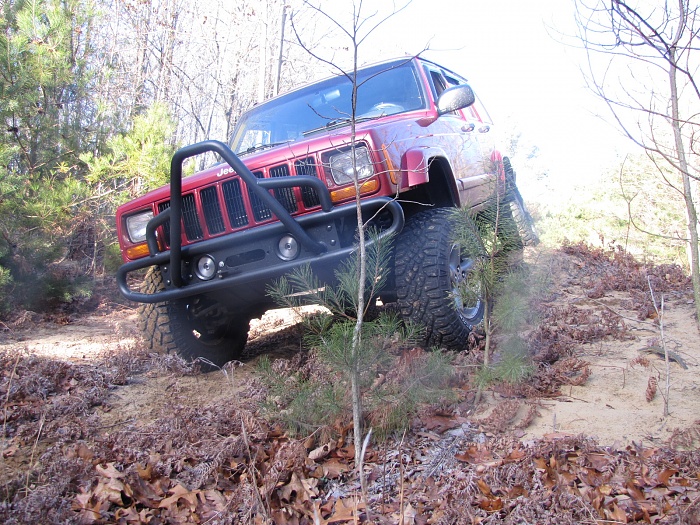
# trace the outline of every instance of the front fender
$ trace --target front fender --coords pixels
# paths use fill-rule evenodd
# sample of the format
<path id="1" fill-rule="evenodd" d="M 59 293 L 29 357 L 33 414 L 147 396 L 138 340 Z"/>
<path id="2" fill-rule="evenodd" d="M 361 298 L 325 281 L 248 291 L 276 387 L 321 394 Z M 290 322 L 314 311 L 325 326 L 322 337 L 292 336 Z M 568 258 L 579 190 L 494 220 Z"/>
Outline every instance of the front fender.
<path id="1" fill-rule="evenodd" d="M 429 169 L 430 159 L 437 157 L 447 158 L 447 156 L 441 148 L 433 147 L 416 147 L 407 150 L 402 157 L 401 166 L 402 181 L 401 182 L 402 187 L 410 187 L 429 182 Z"/>

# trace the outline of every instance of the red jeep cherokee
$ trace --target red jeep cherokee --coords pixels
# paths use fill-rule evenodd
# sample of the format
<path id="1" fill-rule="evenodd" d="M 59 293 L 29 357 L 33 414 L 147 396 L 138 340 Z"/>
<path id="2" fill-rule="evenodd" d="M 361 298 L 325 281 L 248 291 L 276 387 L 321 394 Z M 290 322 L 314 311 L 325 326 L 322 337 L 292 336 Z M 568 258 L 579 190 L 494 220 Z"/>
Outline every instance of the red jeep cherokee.
<path id="1" fill-rule="evenodd" d="M 116 225 L 124 263 L 118 273 L 119 288 L 128 299 L 144 303 L 140 309 L 141 327 L 150 346 L 191 358 L 203 357 L 219 365 L 238 356 L 246 343 L 249 320 L 276 306 L 266 292 L 268 285 L 297 266 L 309 264 L 321 280 L 332 284 L 336 267 L 355 249 L 356 215 L 353 156 L 360 184 L 362 214 L 383 235 L 396 234 L 388 285 L 379 293 L 383 302 L 397 302 L 401 316 L 423 326 L 425 344 L 462 349 L 470 330 L 483 319 L 483 302 L 477 298 L 467 305 L 453 293 L 471 269 L 473 255 L 452 241 L 450 208 L 469 206 L 477 214 L 498 194 L 508 219 L 520 228 L 522 241 L 534 240 L 534 231 L 518 218 L 527 217 L 508 160 L 495 148 L 491 120 L 463 77 L 428 60 L 404 57 L 358 69 L 354 144 L 351 129 L 353 81 L 341 75 L 294 90 L 256 106 L 241 117 L 229 146 L 215 140 L 181 148 L 172 159 L 170 183 L 118 208 Z M 216 152 L 224 162 L 183 180 L 182 161 L 203 152 Z M 151 267 L 139 292 L 131 289 L 127 279 L 129 273 Z"/>

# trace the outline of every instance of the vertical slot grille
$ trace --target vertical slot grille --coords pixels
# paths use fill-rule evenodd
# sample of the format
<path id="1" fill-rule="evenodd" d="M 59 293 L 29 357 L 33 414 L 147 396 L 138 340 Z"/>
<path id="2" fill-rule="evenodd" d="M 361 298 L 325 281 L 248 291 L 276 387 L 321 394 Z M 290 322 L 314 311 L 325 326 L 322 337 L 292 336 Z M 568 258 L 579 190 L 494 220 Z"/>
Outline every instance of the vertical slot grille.
<path id="1" fill-rule="evenodd" d="M 191 241 L 201 239 L 203 235 L 202 229 L 199 221 L 197 215 L 195 203 L 195 199 L 193 194 L 187 194 L 182 196 L 182 217 L 186 238 Z M 170 223 L 168 220 L 163 226 L 166 244 L 170 245 Z M 171 207 L 170 201 L 158 204 L 159 214 Z M 174 220 L 171 216 L 170 220 Z"/>
<path id="2" fill-rule="evenodd" d="M 243 226 L 248 224 L 248 218 L 244 203 L 240 180 L 238 179 L 234 179 L 225 182 L 222 186 L 225 204 L 230 224 L 234 228 Z"/>
<path id="3" fill-rule="evenodd" d="M 289 213 L 295 213 L 297 210 L 297 203 L 293 188 L 282 188 L 273 190 L 275 197 L 284 207 Z M 269 169 L 270 177 L 273 178 L 282 177 L 290 175 L 288 165 L 285 164 Z"/>
<path id="4" fill-rule="evenodd" d="M 202 229 L 197 214 L 195 199 L 193 194 L 183 195 L 182 212 L 185 232 L 187 239 L 191 241 L 201 239 L 203 235 Z"/>
<path id="5" fill-rule="evenodd" d="M 208 187 L 200 192 L 200 197 L 205 220 L 207 228 L 210 234 L 214 235 L 223 232 L 225 228 L 216 187 Z"/>
<path id="6" fill-rule="evenodd" d="M 248 192 L 255 221 L 259 222 L 267 220 L 272 217 L 272 213 L 270 209 L 263 203 L 261 199 L 257 197 L 249 187 Z M 256 178 L 263 178 L 263 173 L 259 171 L 253 173 Z"/>
<path id="7" fill-rule="evenodd" d="M 308 157 L 308 158 L 296 161 L 295 164 L 295 171 L 297 175 L 306 175 L 318 177 L 315 161 L 313 157 Z M 313 188 L 302 186 L 301 188 L 302 200 L 306 208 L 309 208 L 320 205 L 320 201 L 316 192 Z"/>
<path id="8" fill-rule="evenodd" d="M 170 220 L 167 220 L 162 226 L 164 234 L 164 238 L 166 245 L 170 246 Z M 159 214 L 166 210 L 170 208 L 170 201 L 158 204 L 158 208 Z"/>

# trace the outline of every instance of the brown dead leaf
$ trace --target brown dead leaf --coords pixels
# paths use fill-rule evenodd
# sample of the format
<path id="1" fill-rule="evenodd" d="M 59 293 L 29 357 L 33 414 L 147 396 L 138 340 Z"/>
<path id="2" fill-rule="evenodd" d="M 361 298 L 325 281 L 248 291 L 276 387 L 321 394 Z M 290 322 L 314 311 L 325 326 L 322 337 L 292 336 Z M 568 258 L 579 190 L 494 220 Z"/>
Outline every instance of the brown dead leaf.
<path id="1" fill-rule="evenodd" d="M 317 461 L 325 457 L 331 452 L 335 449 L 335 440 L 328 443 L 311 451 L 308 456 L 310 460 Z"/>
<path id="2" fill-rule="evenodd" d="M 671 469 L 665 469 L 657 475 L 658 483 L 664 486 L 668 487 L 669 485 L 668 483 L 670 478 L 675 475 L 679 471 Z"/>
<path id="3" fill-rule="evenodd" d="M 613 520 L 618 523 L 622 523 L 624 524 L 628 523 L 627 515 L 624 510 L 623 510 L 614 503 L 613 502 L 611 510 L 606 509 L 605 513 L 608 518 L 609 519 Z"/>
<path id="4" fill-rule="evenodd" d="M 499 497 L 492 497 L 488 498 L 483 498 L 479 503 L 479 507 L 486 511 L 490 513 L 500 511 L 503 507 L 503 500 Z"/>
<path id="5" fill-rule="evenodd" d="M 100 511 L 102 506 L 102 502 L 96 502 L 92 501 L 93 497 L 92 491 L 81 493 L 76 496 L 72 503 L 71 508 L 75 511 L 79 511 L 79 524 L 91 524 L 100 519 Z"/>
<path id="6" fill-rule="evenodd" d="M 491 496 L 492 492 L 490 486 L 485 482 L 481 479 L 477 479 L 476 483 L 480 491 L 486 496 Z"/>
<path id="7" fill-rule="evenodd" d="M 485 445 L 481 444 L 473 445 L 469 447 L 462 453 L 455 455 L 455 458 L 459 461 L 476 465 L 481 465 L 493 463 L 494 459 L 492 454 Z"/>
<path id="8" fill-rule="evenodd" d="M 206 499 L 214 504 L 219 511 L 223 510 L 227 504 L 226 498 L 224 496 L 220 491 L 216 490 L 207 490 L 203 492 Z"/>
<path id="9" fill-rule="evenodd" d="M 293 472 L 290 482 L 279 489 L 280 500 L 288 503 L 292 502 L 295 498 L 304 503 L 317 496 L 319 491 L 315 490 L 319 480 L 315 479 L 300 479 L 297 473 Z"/>
<path id="10" fill-rule="evenodd" d="M 534 463 L 536 468 L 540 470 L 546 470 L 547 468 L 547 464 L 545 459 L 541 457 L 537 457 L 533 459 L 533 463 Z"/>
<path id="11" fill-rule="evenodd" d="M 584 455 L 585 460 L 594 468 L 599 471 L 603 471 L 609 465 L 611 461 L 611 457 L 609 455 L 602 453 L 596 453 L 592 452 Z"/>
<path id="12" fill-rule="evenodd" d="M 518 447 L 509 452 L 505 459 L 505 463 L 516 462 L 526 457 L 527 453 L 522 449 Z"/>
<path id="13" fill-rule="evenodd" d="M 118 479 L 123 477 L 124 475 L 123 473 L 118 471 L 114 466 L 114 463 L 108 463 L 106 468 L 99 464 L 95 467 L 97 471 L 101 476 L 113 479 Z"/>
<path id="14" fill-rule="evenodd" d="M 166 498 L 159 503 L 158 507 L 161 508 L 177 507 L 177 503 L 182 499 L 188 504 L 190 512 L 195 512 L 197 505 L 197 495 L 202 491 L 198 490 L 191 491 L 179 483 L 169 491 L 173 495 Z"/>
<path id="15" fill-rule="evenodd" d="M 657 378 L 653 375 L 648 377 L 648 383 L 646 391 L 645 396 L 647 402 L 651 402 L 655 397 L 657 392 L 658 382 Z"/>
<path id="16" fill-rule="evenodd" d="M 415 525 L 416 521 L 417 512 L 409 502 L 404 509 L 401 517 L 402 517 L 401 523 L 404 525 Z"/>
<path id="17" fill-rule="evenodd" d="M 140 504 L 149 508 L 158 508 L 163 495 L 161 491 L 146 481 L 140 475 L 133 475 L 130 479 L 130 486 L 133 494 L 133 498 Z"/>
<path id="18" fill-rule="evenodd" d="M 116 479 L 110 479 L 106 482 L 99 482 L 93 491 L 93 493 L 96 499 L 101 502 L 108 501 L 119 506 L 123 506 L 122 493 L 125 492 L 125 487 L 123 483 Z"/>
<path id="19" fill-rule="evenodd" d="M 339 478 L 342 474 L 351 470 L 350 466 L 346 463 L 336 458 L 331 458 L 330 460 L 326 461 L 322 464 L 323 472 L 325 477 L 331 479 L 335 479 Z"/>
<path id="20" fill-rule="evenodd" d="M 334 507 L 332 516 L 328 518 L 326 524 L 345 522 L 347 521 L 355 523 L 359 521 L 360 514 L 365 507 L 365 505 L 362 501 L 347 499 L 341 499 L 336 501 L 336 503 Z"/>
<path id="21" fill-rule="evenodd" d="M 15 455 L 19 448 L 15 445 L 13 445 L 3 449 L 2 453 L 2 457 L 5 458 L 11 457 Z"/>
<path id="22" fill-rule="evenodd" d="M 529 494 L 527 490 L 521 485 L 516 485 L 507 490 L 509 491 L 507 493 L 509 499 L 514 499 L 521 496 L 527 498 Z"/>
<path id="23" fill-rule="evenodd" d="M 350 459 L 354 459 L 355 455 L 355 448 L 353 444 L 348 444 L 347 446 L 340 448 L 335 449 L 335 455 L 340 458 Z"/>
<path id="24" fill-rule="evenodd" d="M 152 479 L 153 471 L 153 465 L 149 462 L 144 468 L 140 463 L 136 463 L 136 470 L 140 478 L 147 481 Z"/>
<path id="25" fill-rule="evenodd" d="M 639 488 L 632 483 L 628 481 L 626 485 L 627 485 L 626 490 L 629 496 L 634 500 L 638 502 L 643 501 L 647 498 L 646 497 L 640 488 Z M 610 494 L 610 492 L 607 493 Z"/>
<path id="26" fill-rule="evenodd" d="M 445 416 L 444 415 L 430 414 L 431 415 L 426 415 L 421 418 L 422 425 L 429 431 L 434 431 L 440 434 L 450 429 L 458 427 L 461 423 L 453 417 Z"/>

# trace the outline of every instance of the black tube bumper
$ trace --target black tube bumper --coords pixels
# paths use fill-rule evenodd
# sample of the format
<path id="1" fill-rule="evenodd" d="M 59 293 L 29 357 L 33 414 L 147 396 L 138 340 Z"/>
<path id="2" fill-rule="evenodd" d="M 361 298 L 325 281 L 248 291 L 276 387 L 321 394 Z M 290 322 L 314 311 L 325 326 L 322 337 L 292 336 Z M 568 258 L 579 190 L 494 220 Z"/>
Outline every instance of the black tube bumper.
<path id="1" fill-rule="evenodd" d="M 273 212 L 279 221 L 188 245 L 182 247 L 180 220 L 170 220 L 171 245 L 169 251 L 157 252 L 156 229 L 169 217 L 163 212 L 150 221 L 146 231 L 150 256 L 121 265 L 117 273 L 117 281 L 120 291 L 127 299 L 142 303 L 157 303 L 225 290 L 254 283 L 269 282 L 301 266 L 308 264 L 319 270 L 334 268 L 352 253 L 354 246 L 342 246 L 335 238 L 329 241 L 328 234 L 339 221 L 357 217 L 355 202 L 333 207 L 327 186 L 317 178 L 305 176 L 280 177 L 273 180 L 256 178 L 225 144 L 215 141 L 207 141 L 181 149 L 174 155 L 171 167 L 171 206 L 168 211 L 170 217 L 180 217 L 182 212 L 181 181 L 181 164 L 188 157 L 208 151 L 215 151 L 230 165 L 249 187 Z M 299 241 L 302 251 L 296 259 L 289 261 L 269 255 L 264 263 L 246 265 L 220 272 L 211 280 L 192 279 L 184 266 L 204 254 L 235 252 L 237 247 L 249 247 L 289 234 Z M 294 217 L 268 192 L 272 186 L 277 187 L 310 186 L 320 195 L 321 211 Z M 379 238 L 400 232 L 404 225 L 403 210 L 398 202 L 388 197 L 376 197 L 362 200 L 361 207 L 364 221 L 381 213 L 388 213 L 392 221 L 381 231 Z M 156 293 L 148 294 L 131 290 L 127 278 L 131 272 L 158 265 L 163 273 L 166 289 Z"/>

